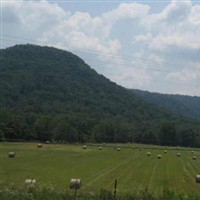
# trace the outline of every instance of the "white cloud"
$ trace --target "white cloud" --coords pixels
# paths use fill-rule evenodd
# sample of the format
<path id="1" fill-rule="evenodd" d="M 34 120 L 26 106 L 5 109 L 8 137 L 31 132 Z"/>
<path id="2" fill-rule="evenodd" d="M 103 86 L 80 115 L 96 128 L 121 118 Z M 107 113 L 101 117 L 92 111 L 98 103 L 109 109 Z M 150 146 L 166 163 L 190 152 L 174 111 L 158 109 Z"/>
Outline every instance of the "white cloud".
<path id="1" fill-rule="evenodd" d="M 35 39 L 38 36 L 45 32 L 51 31 L 51 29 L 68 18 L 70 14 L 69 12 L 65 12 L 62 8 L 57 5 L 56 3 L 52 4 L 45 0 L 43 0 L 39 2 L 33 1 L 18 1 L 20 2 L 14 1 L 3 1 L 2 4 L 3 27 L 3 34 L 13 35 L 13 30 L 15 36 L 19 36 L 28 35 L 28 37 Z M 15 31 L 11 28 L 15 25 Z"/>
<path id="2" fill-rule="evenodd" d="M 162 20 L 165 20 L 171 23 L 177 23 L 177 22 L 185 20 L 188 16 L 190 12 L 192 5 L 190 0 L 182 1 L 177 0 L 173 0 L 160 14 Z"/>
<path id="3" fill-rule="evenodd" d="M 198 25 L 200 21 L 200 6 L 197 5 L 193 7 L 190 1 L 172 1 L 163 11 L 157 14 L 151 14 L 147 17 L 142 19 L 141 23 L 148 32 L 148 34 L 139 35 L 135 37 L 135 41 L 146 41 L 150 49 L 163 51 L 167 48 L 181 47 L 185 48 L 198 49 L 200 48 L 200 26 Z"/>
<path id="4" fill-rule="evenodd" d="M 147 35 L 142 34 L 140 35 L 136 35 L 135 37 L 135 41 L 138 42 L 143 42 L 150 41 L 152 38 L 152 34 L 150 33 L 145 34 Z"/>
<path id="5" fill-rule="evenodd" d="M 199 49 L 200 47 L 200 39 L 198 42 L 198 37 L 192 33 L 175 33 L 171 35 L 160 34 L 151 38 L 149 43 L 149 47 L 150 49 L 163 50 L 168 47 L 171 47 L 172 45 L 172 49 L 175 46 L 179 47 L 195 49 Z"/>
<path id="6" fill-rule="evenodd" d="M 183 70 L 175 72 L 168 73 L 167 77 L 166 75 L 166 80 L 170 80 L 175 81 L 180 80 L 182 84 L 183 83 L 188 82 L 193 80 L 197 78 L 199 76 L 194 72 L 193 72 L 189 69 L 183 69 Z"/>
<path id="7" fill-rule="evenodd" d="M 164 28 L 167 22 L 170 25 L 175 25 L 178 23 L 180 23 L 186 19 L 190 13 L 192 6 L 190 1 L 182 1 L 174 0 L 176 1 L 172 1 L 162 12 L 154 14 L 148 14 L 148 17 L 143 19 L 141 22 L 142 25 L 151 30 L 155 28 L 158 24 L 159 26 L 163 25 Z"/>
<path id="8" fill-rule="evenodd" d="M 135 67 L 123 67 L 123 65 L 116 67 L 115 65 L 115 70 L 111 69 L 110 70 L 110 74 L 108 71 L 108 76 L 110 79 L 127 88 L 140 88 L 149 85 L 152 79 L 152 78 L 151 74 L 146 73 L 146 71 L 144 68 L 142 69 Z"/>
<path id="9" fill-rule="evenodd" d="M 26 26 L 27 28 L 34 29 L 41 28 L 39 27 L 45 26 L 45 27 L 50 25 L 52 26 L 59 22 L 60 21 L 65 19 L 69 14 L 70 13 L 66 12 L 56 4 L 49 4 L 48 1 L 42 0 L 44 1 L 38 2 L 40 3 L 32 1 L 22 2 L 3 2 L 3 9 L 2 7 L 3 12 L 2 16 L 6 16 L 6 10 L 10 10 L 11 13 L 15 13 L 15 16 L 19 19 L 21 24 Z M 14 12 L 11 11 L 15 10 L 14 11 Z"/>
<path id="10" fill-rule="evenodd" d="M 143 18 L 144 17 L 148 14 L 150 7 L 147 5 L 136 3 L 122 3 L 115 9 L 113 9 L 113 10 L 103 14 L 101 18 L 108 23 L 113 24 L 120 20 L 131 19 Z"/>
<path id="11" fill-rule="evenodd" d="M 197 6 L 193 6 L 191 10 L 191 15 L 190 13 L 189 19 L 190 23 L 197 25 L 199 25 L 200 23 L 200 5 L 195 5 Z"/>
<path id="12" fill-rule="evenodd" d="M 120 50 L 121 46 L 120 42 L 117 38 L 111 39 L 111 29 L 118 21 L 127 19 L 131 18 L 135 19 L 143 17 L 148 13 L 149 7 L 150 6 L 134 3 L 129 4 L 125 3 L 121 3 L 117 8 L 103 14 L 97 17 L 92 18 L 88 13 L 77 12 L 72 15 L 66 20 L 62 23 L 58 24 L 56 27 L 51 29 L 51 33 L 47 32 L 43 33 L 43 36 L 39 39 L 46 42 L 47 40 L 52 41 L 56 41 L 55 37 L 59 37 L 57 33 L 61 33 L 61 37 L 66 39 L 62 43 L 70 46 L 74 48 L 89 48 L 95 50 L 102 51 L 106 53 L 116 53 Z"/>

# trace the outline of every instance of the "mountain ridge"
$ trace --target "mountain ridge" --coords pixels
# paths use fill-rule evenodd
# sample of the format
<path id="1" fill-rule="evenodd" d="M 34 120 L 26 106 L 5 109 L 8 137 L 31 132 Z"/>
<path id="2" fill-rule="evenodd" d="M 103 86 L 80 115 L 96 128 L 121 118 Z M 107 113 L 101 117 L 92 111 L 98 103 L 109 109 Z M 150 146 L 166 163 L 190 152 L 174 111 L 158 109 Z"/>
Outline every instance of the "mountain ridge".
<path id="1" fill-rule="evenodd" d="M 189 144 L 194 146 L 199 145 L 199 133 L 200 127 L 198 121 L 174 113 L 166 109 L 162 109 L 148 103 L 141 97 L 122 87 L 111 81 L 102 75 L 100 75 L 88 65 L 79 57 L 69 52 L 51 47 L 43 47 L 27 44 L 29 45 L 17 45 L 1 51 L 1 79 L 2 81 L 0 103 L 2 110 L 0 114 L 1 124 L 1 131 L 6 138 L 19 138 L 45 140 L 64 140 L 70 142 L 84 142 L 88 141 L 101 142 L 126 142 L 131 141 L 149 143 L 173 145 L 178 144 L 185 145 Z M 185 142 L 183 139 L 183 132 L 191 129 L 192 141 Z M 169 137 L 165 135 L 163 140 L 164 129 L 168 130 L 172 129 L 176 132 Z M 167 143 L 164 141 L 172 141 Z"/>
<path id="2" fill-rule="evenodd" d="M 132 90 L 134 94 L 137 94 L 144 98 L 147 102 L 157 106 L 161 108 L 165 108 L 177 113 L 187 116 L 192 117 L 200 117 L 200 97 L 196 96 L 183 95 L 175 94 L 161 94 L 161 93 L 145 91 L 133 89 L 134 90 Z"/>

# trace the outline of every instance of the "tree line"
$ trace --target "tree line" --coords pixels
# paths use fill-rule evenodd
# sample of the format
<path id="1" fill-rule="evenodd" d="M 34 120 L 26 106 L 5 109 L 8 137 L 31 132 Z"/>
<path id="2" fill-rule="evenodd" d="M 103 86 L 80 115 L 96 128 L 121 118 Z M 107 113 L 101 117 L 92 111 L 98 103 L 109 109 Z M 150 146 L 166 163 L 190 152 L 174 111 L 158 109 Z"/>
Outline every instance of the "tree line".
<path id="1" fill-rule="evenodd" d="M 200 147 L 200 142 L 199 127 L 194 124 L 190 124 L 183 126 L 183 124 L 172 120 L 161 120 L 160 123 L 147 121 L 136 123 L 126 119 L 117 117 L 103 118 L 92 118 L 89 116 L 84 116 L 79 114 L 61 115 L 52 116 L 50 115 L 39 115 L 34 114 L 30 115 L 13 115 L 8 111 L 1 114 L 1 139 L 14 139 L 35 140 L 44 142 L 48 140 L 53 141 L 60 141 L 70 143 L 83 143 L 87 142 L 98 143 L 121 143 L 134 142 L 147 144 L 166 145 L 171 146 Z"/>

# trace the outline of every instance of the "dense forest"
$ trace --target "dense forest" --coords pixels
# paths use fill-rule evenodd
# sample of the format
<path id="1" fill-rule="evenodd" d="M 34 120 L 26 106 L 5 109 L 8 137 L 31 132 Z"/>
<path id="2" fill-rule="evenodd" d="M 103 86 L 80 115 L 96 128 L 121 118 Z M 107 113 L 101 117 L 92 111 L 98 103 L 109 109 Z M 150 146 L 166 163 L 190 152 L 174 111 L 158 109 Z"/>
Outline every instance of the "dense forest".
<path id="1" fill-rule="evenodd" d="M 72 143 L 79 142 L 136 142 L 165 145 L 200 146 L 200 122 L 198 118 L 194 119 L 148 103 L 142 96 L 118 85 L 112 82 L 92 69 L 80 58 L 69 52 L 50 47 L 42 47 L 28 44 L 26 45 L 18 45 L 1 50 L 1 68 L 0 105 L 1 109 L 0 116 L 0 132 L 2 138 L 11 139 L 37 140 L 44 141 L 48 140 L 57 141 L 63 141 Z"/>
<path id="2" fill-rule="evenodd" d="M 173 111 L 174 112 L 187 116 L 195 118 L 200 118 L 200 97 L 194 96 L 178 95 L 174 95 L 154 93 L 146 91 L 139 90 L 133 89 L 135 90 L 132 90 L 134 94 L 138 94 L 139 95 L 149 103 L 159 106 L 161 108 L 165 108 Z"/>

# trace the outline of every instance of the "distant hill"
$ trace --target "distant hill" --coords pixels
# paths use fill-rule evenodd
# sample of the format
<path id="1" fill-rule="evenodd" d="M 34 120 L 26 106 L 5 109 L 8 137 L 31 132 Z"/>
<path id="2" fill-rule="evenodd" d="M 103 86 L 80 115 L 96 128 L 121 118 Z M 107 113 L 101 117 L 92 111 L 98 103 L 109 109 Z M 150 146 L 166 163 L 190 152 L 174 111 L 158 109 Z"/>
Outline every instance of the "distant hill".
<path id="1" fill-rule="evenodd" d="M 168 110 L 159 108 L 146 102 L 140 95 L 134 94 L 130 91 L 112 82 L 92 69 L 79 57 L 69 52 L 50 47 L 44 47 L 33 45 L 16 45 L 16 46 L 1 50 L 1 70 L 0 105 L 2 109 L 0 114 L 1 126 L 1 135 L 13 139 L 18 138 L 43 140 L 64 140 L 70 142 L 126 142 L 130 141 L 150 143 L 167 144 L 176 144 L 189 145 L 182 139 L 183 133 L 188 131 L 192 136 L 192 140 L 188 143 L 196 147 L 200 142 L 199 134 L 200 126 L 199 122 L 189 118 L 185 118 Z M 174 132 L 170 135 L 165 135 L 165 130 Z"/>
<path id="2" fill-rule="evenodd" d="M 164 117 L 168 115 L 161 111 L 154 106 L 150 106 L 137 95 L 132 94 L 124 88 L 112 82 L 103 76 L 98 74 L 86 64 L 83 60 L 71 53 L 53 48 L 47 47 L 43 47 L 32 45 L 18 45 L 1 51 L 3 59 L 2 60 L 2 78 L 1 97 L 0 101 L 3 106 L 12 110 L 17 113 L 27 113 L 31 112 L 41 114 L 68 114 L 69 112 L 88 113 L 95 115 L 96 112 L 104 115 L 113 116 L 119 115 L 138 120 L 142 117 L 144 119 L 157 118 L 156 112 L 157 112 Z"/>
<path id="3" fill-rule="evenodd" d="M 136 90 L 132 90 L 134 94 L 136 94 L 140 96 L 147 101 L 147 102 L 160 107 L 160 108 L 164 108 L 183 115 L 196 118 L 200 118 L 200 97 L 194 96 L 177 95 L 161 94 L 157 93 L 153 93 L 146 91 Z"/>

